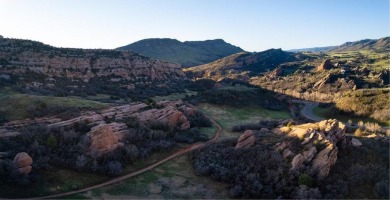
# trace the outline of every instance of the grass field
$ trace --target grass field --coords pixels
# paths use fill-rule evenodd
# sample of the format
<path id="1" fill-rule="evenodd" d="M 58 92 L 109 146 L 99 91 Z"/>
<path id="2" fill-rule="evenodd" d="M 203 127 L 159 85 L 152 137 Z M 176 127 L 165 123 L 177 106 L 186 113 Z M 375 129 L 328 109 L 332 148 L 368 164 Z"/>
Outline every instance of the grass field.
<path id="1" fill-rule="evenodd" d="M 30 184 L 28 187 L 7 185 L 6 184 L 0 185 L 0 198 L 17 198 L 36 197 L 68 191 L 69 191 L 100 183 L 109 179 L 108 177 L 89 173 L 81 173 L 76 171 L 65 169 L 56 168 L 54 167 L 49 170 L 41 171 L 42 179 L 38 184 Z"/>
<path id="2" fill-rule="evenodd" d="M 258 120 L 265 119 L 286 119 L 290 118 L 289 112 L 283 111 L 274 111 L 270 110 L 260 107 L 255 106 L 249 107 L 238 108 L 226 106 L 221 106 L 205 103 L 197 105 L 197 108 L 203 112 L 216 120 L 223 128 L 223 133 L 222 137 L 226 137 L 228 138 L 233 137 L 237 137 L 238 135 L 231 132 L 232 127 L 236 125 L 248 123 L 256 123 L 260 121 Z"/>
<path id="3" fill-rule="evenodd" d="M 4 115 L 3 118 L 8 121 L 24 119 L 31 116 L 31 110 L 34 110 L 36 106 L 44 105 L 46 107 L 60 107 L 65 109 L 68 108 L 93 109 L 101 109 L 107 107 L 109 104 L 83 99 L 79 97 L 60 97 L 46 96 L 42 96 L 23 94 L 17 93 L 9 89 L 4 89 L 0 91 L 0 115 Z"/>
<path id="4" fill-rule="evenodd" d="M 227 194 L 226 185 L 221 183 L 215 182 L 207 177 L 195 176 L 188 153 L 163 164 L 150 171 L 141 174 L 135 177 L 110 186 L 97 189 L 74 196 L 74 198 L 89 198 L 93 199 L 97 198 L 110 199 L 177 199 L 184 199 L 193 198 L 197 199 L 212 198 L 227 198 Z"/>

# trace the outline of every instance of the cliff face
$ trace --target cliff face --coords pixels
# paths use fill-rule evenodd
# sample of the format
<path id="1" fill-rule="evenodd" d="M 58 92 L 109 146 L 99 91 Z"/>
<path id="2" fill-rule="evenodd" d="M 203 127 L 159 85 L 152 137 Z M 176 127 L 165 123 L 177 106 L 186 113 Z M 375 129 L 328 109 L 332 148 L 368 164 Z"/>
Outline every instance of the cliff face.
<path id="1" fill-rule="evenodd" d="M 145 57 L 130 51 L 102 50 L 59 48 L 52 47 L 38 42 L 23 40 L 0 38 L 0 74 L 7 79 L 7 77 L 19 77 L 16 81 L 20 81 L 30 85 L 33 82 L 39 82 L 34 85 L 53 87 L 58 86 L 56 83 L 58 78 L 62 78 L 69 79 L 73 82 L 89 83 L 91 79 L 100 79 L 107 85 L 114 84 L 118 86 L 133 90 L 140 86 L 145 87 L 167 87 L 172 83 L 180 82 L 186 78 L 179 65 Z M 42 79 L 32 78 L 30 74 L 36 74 Z M 67 84 L 68 86 L 73 84 Z"/>

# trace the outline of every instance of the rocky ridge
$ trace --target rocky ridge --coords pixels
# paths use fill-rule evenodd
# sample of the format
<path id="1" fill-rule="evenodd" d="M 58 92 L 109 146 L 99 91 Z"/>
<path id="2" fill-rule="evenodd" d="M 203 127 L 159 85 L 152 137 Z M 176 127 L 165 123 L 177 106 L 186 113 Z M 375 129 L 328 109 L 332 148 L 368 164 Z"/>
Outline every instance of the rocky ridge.
<path id="1" fill-rule="evenodd" d="M 64 85 L 70 87 L 79 88 L 83 85 L 88 85 L 89 82 L 98 80 L 105 83 L 114 84 L 132 91 L 138 87 L 165 87 L 176 82 L 180 82 L 186 79 L 184 74 L 181 69 L 179 64 L 172 63 L 146 57 L 130 51 L 123 51 L 96 49 L 84 49 L 58 48 L 33 41 L 3 38 L 0 38 L 0 78 L 15 81 L 23 82 L 29 87 L 39 87 L 52 88 L 60 86 L 61 82 L 65 77 L 68 81 L 73 83 Z M 41 78 L 30 78 L 34 74 Z"/>
<path id="2" fill-rule="evenodd" d="M 85 124 L 91 127 L 95 127 L 106 123 L 107 120 L 114 119 L 118 120 L 128 118 L 137 118 L 140 122 L 145 123 L 159 122 L 165 124 L 178 127 L 181 131 L 190 128 L 190 123 L 186 116 L 194 115 L 195 111 L 191 107 L 187 106 L 180 100 L 176 101 L 162 101 L 157 103 L 158 108 L 152 108 L 148 105 L 144 103 L 134 103 L 112 107 L 99 111 L 89 111 L 84 113 L 80 116 L 68 120 L 62 121 L 58 118 L 52 117 L 39 118 L 32 120 L 28 119 L 9 122 L 0 127 L 0 137 L 8 137 L 20 134 L 17 129 L 27 126 L 40 123 L 47 124 L 48 127 L 70 127 L 76 124 Z M 124 124 L 110 124 L 110 128 L 116 131 L 113 132 L 120 132 Z"/>

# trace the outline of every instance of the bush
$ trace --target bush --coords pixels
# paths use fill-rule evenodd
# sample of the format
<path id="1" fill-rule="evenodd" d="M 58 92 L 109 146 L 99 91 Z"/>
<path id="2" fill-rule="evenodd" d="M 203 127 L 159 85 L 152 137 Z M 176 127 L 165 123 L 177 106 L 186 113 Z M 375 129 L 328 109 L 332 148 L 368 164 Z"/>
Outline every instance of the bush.
<path id="1" fill-rule="evenodd" d="M 364 135 L 364 132 L 359 128 L 357 128 L 354 134 L 355 136 L 360 137 Z"/>
<path id="2" fill-rule="evenodd" d="M 205 134 L 200 132 L 198 128 L 192 128 L 183 132 L 177 133 L 175 137 L 174 138 L 176 142 L 183 143 L 188 143 L 190 144 L 201 141 L 206 141 L 208 140 L 208 136 Z"/>
<path id="3" fill-rule="evenodd" d="M 189 115 L 188 118 L 189 122 L 190 120 L 191 127 L 211 127 L 212 125 L 212 124 L 209 118 L 208 118 L 202 113 L 198 111 L 196 111 L 194 115 Z"/>
<path id="4" fill-rule="evenodd" d="M 57 140 L 55 136 L 51 135 L 50 135 L 47 140 L 47 145 L 48 147 L 53 149 L 53 148 L 57 147 Z"/>
<path id="5" fill-rule="evenodd" d="M 136 117 L 128 117 L 130 118 L 126 118 L 124 121 L 124 122 L 127 126 L 127 127 L 131 128 L 135 128 L 139 126 L 139 119 Z"/>
<path id="6" fill-rule="evenodd" d="M 256 146 L 245 149 L 236 149 L 227 143 L 221 143 L 219 144 L 213 144 L 202 149 L 195 151 L 191 154 L 194 170 L 197 175 L 201 175 L 210 176 L 212 179 L 230 184 L 229 193 L 231 197 L 254 198 L 291 198 L 291 186 L 295 184 L 291 182 L 290 177 L 289 165 L 283 159 L 279 153 L 275 152 L 272 148 L 263 146 Z"/>
<path id="7" fill-rule="evenodd" d="M 389 182 L 387 181 L 381 181 L 375 184 L 374 193 L 377 198 L 389 199 L 390 195 L 389 197 Z"/>
<path id="8" fill-rule="evenodd" d="M 298 178 L 298 185 L 300 185 L 311 186 L 313 181 L 312 180 L 311 176 L 305 173 L 301 174 Z"/>

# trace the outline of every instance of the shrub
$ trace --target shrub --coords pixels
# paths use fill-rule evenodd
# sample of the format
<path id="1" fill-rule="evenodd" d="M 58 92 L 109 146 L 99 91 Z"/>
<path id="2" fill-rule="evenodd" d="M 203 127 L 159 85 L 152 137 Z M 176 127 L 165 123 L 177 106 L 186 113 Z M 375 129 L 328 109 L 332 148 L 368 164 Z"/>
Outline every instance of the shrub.
<path id="1" fill-rule="evenodd" d="M 135 128 L 139 126 L 139 119 L 136 117 L 130 117 L 124 120 L 124 121 L 127 126 L 127 127 L 131 128 Z"/>
<path id="2" fill-rule="evenodd" d="M 380 198 L 389 199 L 389 182 L 387 181 L 381 181 L 375 184 L 374 193 L 377 198 Z"/>
<path id="3" fill-rule="evenodd" d="M 196 111 L 194 115 L 192 115 L 188 116 L 188 120 L 190 121 L 191 127 L 211 127 L 212 125 L 212 124 L 209 118 L 208 118 L 202 113 L 198 111 Z"/>
<path id="4" fill-rule="evenodd" d="M 51 135 L 50 135 L 47 140 L 47 146 L 51 148 L 53 148 L 57 147 L 57 140 L 55 136 Z"/>
<path id="5" fill-rule="evenodd" d="M 304 173 L 300 175 L 298 179 L 298 185 L 300 185 L 311 186 L 312 184 L 312 180 L 311 176 L 305 173 Z"/>
<path id="6" fill-rule="evenodd" d="M 363 131 L 359 128 L 357 128 L 354 134 L 355 136 L 360 137 L 364 135 Z"/>

